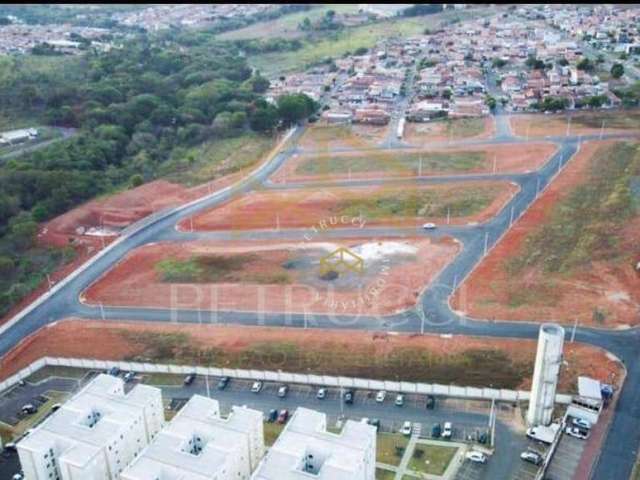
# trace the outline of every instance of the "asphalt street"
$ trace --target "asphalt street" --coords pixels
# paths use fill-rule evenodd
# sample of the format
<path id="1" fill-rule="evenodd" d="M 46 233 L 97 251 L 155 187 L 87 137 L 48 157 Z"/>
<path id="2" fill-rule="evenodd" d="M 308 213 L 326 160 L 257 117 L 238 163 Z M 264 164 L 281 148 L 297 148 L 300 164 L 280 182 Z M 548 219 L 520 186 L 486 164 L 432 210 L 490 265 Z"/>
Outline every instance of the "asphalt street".
<path id="1" fill-rule="evenodd" d="M 16 321 L 11 321 L 0 327 L 0 355 L 4 355 L 22 339 L 49 323 L 70 316 L 119 320 L 124 319 L 162 322 L 217 323 L 240 325 L 290 326 L 312 328 L 356 328 L 369 330 L 458 334 L 500 337 L 537 338 L 539 324 L 516 322 L 495 322 L 464 317 L 451 310 L 448 301 L 455 285 L 459 285 L 492 247 L 531 204 L 539 191 L 546 187 L 577 150 L 581 141 L 600 138 L 600 135 L 578 137 L 572 136 L 547 138 L 559 145 L 558 150 L 539 171 L 524 175 L 502 176 L 520 184 L 520 191 L 495 218 L 481 225 L 441 228 L 439 232 L 420 232 L 425 235 L 453 234 L 464 246 L 459 254 L 422 293 L 417 308 L 397 315 L 378 317 L 302 314 L 273 314 L 249 312 L 203 312 L 196 310 L 168 310 L 164 309 L 103 307 L 84 305 L 78 301 L 80 293 L 132 250 L 148 243 L 191 238 L 227 238 L 228 232 L 196 233 L 175 231 L 176 223 L 198 212 L 221 204 L 264 183 L 297 149 L 291 148 L 283 151 L 235 187 L 212 195 L 181 209 L 159 217 L 128 234 L 115 246 L 35 308 Z M 628 368 L 627 382 L 620 395 L 616 415 L 593 477 L 598 480 L 628 478 L 635 460 L 640 442 L 640 366 L 638 355 L 638 329 L 611 331 L 579 327 L 576 331 L 575 340 L 604 348 L 622 360 Z M 508 125 L 498 114 L 496 139 L 479 142 L 455 142 L 459 145 L 517 142 L 525 144 L 525 140 L 512 137 Z M 258 239 L 275 238 L 288 239 L 297 238 L 301 232 L 281 231 L 243 232 L 244 237 Z M 397 234 L 397 230 L 380 228 L 366 233 L 387 236 Z M 344 230 L 330 236 L 353 235 L 354 231 Z M 604 135 L 603 138 L 625 138 L 625 135 Z M 398 233 L 405 235 L 416 233 L 404 229 Z M 304 129 L 298 128 L 293 136 L 299 136 Z M 460 181 L 452 178 L 443 181 Z M 482 179 L 494 179 L 490 175 Z"/>

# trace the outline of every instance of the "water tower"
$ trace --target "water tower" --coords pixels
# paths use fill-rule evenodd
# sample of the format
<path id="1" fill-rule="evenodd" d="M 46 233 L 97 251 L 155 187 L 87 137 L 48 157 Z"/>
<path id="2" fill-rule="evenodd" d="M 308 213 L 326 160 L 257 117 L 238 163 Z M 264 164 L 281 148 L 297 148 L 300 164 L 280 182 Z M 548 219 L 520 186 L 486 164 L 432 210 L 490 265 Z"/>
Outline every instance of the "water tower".
<path id="1" fill-rule="evenodd" d="M 564 328 L 556 324 L 547 323 L 540 326 L 533 379 L 527 416 L 528 425 L 549 425 L 551 421 L 562 358 L 564 338 L 565 334 Z"/>

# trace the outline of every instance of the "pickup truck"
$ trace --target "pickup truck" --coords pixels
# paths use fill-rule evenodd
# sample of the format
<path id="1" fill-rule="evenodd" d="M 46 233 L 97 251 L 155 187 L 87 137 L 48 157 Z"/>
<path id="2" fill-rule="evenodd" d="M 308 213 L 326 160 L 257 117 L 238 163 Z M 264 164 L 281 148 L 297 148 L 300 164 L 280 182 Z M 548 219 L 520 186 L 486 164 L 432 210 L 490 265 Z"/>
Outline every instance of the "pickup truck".
<path id="1" fill-rule="evenodd" d="M 547 427 L 542 425 L 532 427 L 528 429 L 526 433 L 529 438 L 545 443 L 549 444 L 553 443 L 553 441 L 560 426 L 559 424 L 552 424 Z"/>

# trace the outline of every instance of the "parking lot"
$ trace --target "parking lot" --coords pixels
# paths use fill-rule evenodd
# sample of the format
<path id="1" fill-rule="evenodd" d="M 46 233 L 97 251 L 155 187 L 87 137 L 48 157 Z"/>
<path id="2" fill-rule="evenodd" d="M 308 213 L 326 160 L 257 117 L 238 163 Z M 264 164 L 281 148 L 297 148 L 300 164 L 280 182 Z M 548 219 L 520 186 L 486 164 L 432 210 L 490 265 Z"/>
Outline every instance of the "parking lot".
<path id="1" fill-rule="evenodd" d="M 554 456 L 545 476 L 546 480 L 562 480 L 568 478 L 572 478 L 579 464 L 586 441 L 576 438 L 563 433 Z"/>
<path id="2" fill-rule="evenodd" d="M 228 413 L 233 405 L 243 405 L 260 410 L 267 414 L 273 409 L 280 410 L 285 409 L 292 413 L 301 406 L 327 413 L 329 426 L 334 426 L 347 419 L 359 420 L 363 418 L 379 419 L 382 432 L 398 432 L 405 421 L 409 421 L 420 430 L 422 438 L 430 438 L 435 423 L 453 422 L 453 440 L 477 439 L 481 433 L 487 434 L 491 402 L 435 397 L 434 409 L 427 409 L 427 395 L 405 395 L 402 406 L 395 406 L 396 392 L 387 392 L 383 402 L 376 401 L 376 391 L 353 390 L 353 404 L 345 403 L 343 399 L 344 390 L 327 387 L 325 399 L 316 398 L 319 386 L 301 385 L 289 385 L 287 394 L 283 399 L 277 395 L 280 384 L 265 382 L 259 393 L 251 393 L 252 380 L 231 379 L 224 389 L 218 389 L 218 378 L 197 376 L 190 385 L 183 385 L 182 377 L 172 378 L 167 376 L 169 385 L 159 385 L 166 403 L 175 412 L 194 394 L 208 395 L 218 400 L 223 414 Z M 480 480 L 498 478 L 512 478 L 522 462 L 519 458 L 519 453 L 526 448 L 527 440 L 523 435 L 511 429 L 501 419 L 515 414 L 511 405 L 501 403 L 496 428 L 496 454 L 491 457 L 486 465 L 478 465 L 465 460 L 456 478 L 466 480 Z M 11 394 L 11 404 L 5 403 L 5 398 L 0 398 L 0 405 L 10 405 L 11 412 L 17 412 L 23 404 L 30 402 L 34 395 L 52 389 L 74 392 L 98 372 L 84 372 L 82 380 L 50 378 L 35 385 L 28 384 Z M 149 378 L 142 374 L 137 374 L 133 380 L 125 385 L 127 391 L 139 382 L 146 382 Z M 11 478 L 0 474 L 0 480 Z"/>

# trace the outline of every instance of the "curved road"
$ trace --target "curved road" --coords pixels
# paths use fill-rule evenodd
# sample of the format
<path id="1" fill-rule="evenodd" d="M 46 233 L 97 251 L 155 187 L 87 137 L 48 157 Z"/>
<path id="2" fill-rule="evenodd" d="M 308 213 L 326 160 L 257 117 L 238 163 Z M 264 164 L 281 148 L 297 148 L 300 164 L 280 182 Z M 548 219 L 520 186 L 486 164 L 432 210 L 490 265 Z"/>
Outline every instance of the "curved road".
<path id="1" fill-rule="evenodd" d="M 236 186 L 221 191 L 154 219 L 122 239 L 75 277 L 69 280 L 30 311 L 0 327 L 0 355 L 4 355 L 22 339 L 51 322 L 70 316 L 119 320 L 198 323 L 226 323 L 240 325 L 286 326 L 316 328 L 354 328 L 383 331 L 446 333 L 498 337 L 537 338 L 539 324 L 518 322 L 489 322 L 461 316 L 451 310 L 448 302 L 451 294 L 511 226 L 528 208 L 541 190 L 547 186 L 575 153 L 581 140 L 595 139 L 600 136 L 548 138 L 558 144 L 558 150 L 540 170 L 528 174 L 447 176 L 415 179 L 338 182 L 350 186 L 387 182 L 417 181 L 423 183 L 438 183 L 455 181 L 504 179 L 518 183 L 520 190 L 499 214 L 489 221 L 480 225 L 440 227 L 437 232 L 425 232 L 415 228 L 393 229 L 380 227 L 364 229 L 367 234 L 378 236 L 435 235 L 451 235 L 461 241 L 464 247 L 458 255 L 423 292 L 415 309 L 394 315 L 381 317 L 307 314 L 276 314 L 248 312 L 181 310 L 123 307 L 98 307 L 79 303 L 79 297 L 82 292 L 130 251 L 150 242 L 206 238 L 225 239 L 229 238 L 266 239 L 270 238 L 297 239 L 302 237 L 304 230 L 228 232 L 179 232 L 174 228 L 178 222 L 202 210 L 214 207 L 263 183 L 269 188 L 296 188 L 301 185 L 273 185 L 267 180 L 297 149 L 284 150 Z M 604 348 L 623 360 L 628 370 L 628 377 L 616 407 L 616 414 L 593 477 L 600 480 L 629 478 L 640 443 L 640 361 L 638 350 L 640 343 L 640 330 L 617 331 L 577 328 L 576 340 Z M 526 142 L 513 136 L 505 118 L 499 114 L 496 121 L 497 133 L 493 140 L 460 142 L 456 144 L 476 144 Z M 341 229 L 328 232 L 315 238 L 332 238 L 362 235 L 362 229 Z M 606 138 L 624 138 L 624 135 L 607 135 Z M 293 136 L 299 136 L 303 129 L 297 129 Z"/>

